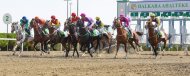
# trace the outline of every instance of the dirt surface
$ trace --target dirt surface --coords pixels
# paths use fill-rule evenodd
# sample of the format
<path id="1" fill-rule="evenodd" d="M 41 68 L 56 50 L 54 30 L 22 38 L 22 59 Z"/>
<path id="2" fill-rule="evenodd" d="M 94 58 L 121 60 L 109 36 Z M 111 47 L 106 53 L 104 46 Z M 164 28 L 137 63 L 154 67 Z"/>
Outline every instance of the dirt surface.
<path id="1" fill-rule="evenodd" d="M 16 56 L 12 56 L 12 52 L 11 52 L 3 51 L 5 52 L 0 52 L 0 76 L 190 76 L 190 56 L 184 56 L 184 52 L 166 52 L 164 56 L 160 55 L 155 59 L 153 59 L 152 52 L 138 52 L 141 54 L 128 54 L 128 59 L 125 59 L 125 52 L 123 51 L 119 51 L 117 59 L 114 59 L 114 53 L 112 54 L 106 54 L 102 53 L 98 58 L 96 54 L 94 54 L 95 58 L 91 58 L 87 53 L 86 56 L 80 56 L 80 58 L 74 57 L 71 56 L 67 58 L 63 57 L 63 52 L 61 51 L 55 52 L 51 52 L 49 55 L 47 54 L 40 56 L 40 52 L 28 52 L 24 51 L 20 57 Z"/>

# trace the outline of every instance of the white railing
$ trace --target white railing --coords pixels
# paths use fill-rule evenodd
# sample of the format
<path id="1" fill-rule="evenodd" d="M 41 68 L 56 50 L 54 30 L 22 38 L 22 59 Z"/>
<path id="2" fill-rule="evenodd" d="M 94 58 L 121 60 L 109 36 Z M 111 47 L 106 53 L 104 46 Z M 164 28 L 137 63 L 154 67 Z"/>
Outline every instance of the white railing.
<path id="1" fill-rule="evenodd" d="M 14 38 L 0 38 L 0 40 L 17 40 Z"/>
<path id="2" fill-rule="evenodd" d="M 0 40 L 17 40 L 14 38 L 0 38 Z M 21 48 L 23 51 L 23 45 L 22 43 L 22 48 Z M 8 50 L 8 45 L 7 47 L 7 52 Z"/>

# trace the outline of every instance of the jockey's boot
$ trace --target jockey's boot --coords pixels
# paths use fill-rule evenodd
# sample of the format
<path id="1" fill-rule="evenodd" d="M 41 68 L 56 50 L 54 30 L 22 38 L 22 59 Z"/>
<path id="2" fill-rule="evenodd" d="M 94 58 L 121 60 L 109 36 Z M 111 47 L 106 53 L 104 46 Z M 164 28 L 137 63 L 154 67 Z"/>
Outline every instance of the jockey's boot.
<path id="1" fill-rule="evenodd" d="M 90 35 L 91 37 L 93 33 L 93 30 L 88 30 L 88 32 Z"/>
<path id="2" fill-rule="evenodd" d="M 26 32 L 28 36 L 31 36 L 30 30 L 29 29 L 25 29 Z"/>
<path id="3" fill-rule="evenodd" d="M 129 38 L 132 38 L 132 34 L 131 30 L 128 29 L 129 33 Z"/>
<path id="4" fill-rule="evenodd" d="M 57 29 L 58 36 L 61 37 L 62 37 L 63 33 L 62 35 L 62 31 L 58 30 Z"/>
<path id="5" fill-rule="evenodd" d="M 43 35 L 47 36 L 48 34 L 44 29 L 43 34 Z"/>
<path id="6" fill-rule="evenodd" d="M 162 36 L 162 35 L 160 31 L 156 31 L 158 32 L 158 37 L 160 39 L 158 39 L 160 43 Z"/>

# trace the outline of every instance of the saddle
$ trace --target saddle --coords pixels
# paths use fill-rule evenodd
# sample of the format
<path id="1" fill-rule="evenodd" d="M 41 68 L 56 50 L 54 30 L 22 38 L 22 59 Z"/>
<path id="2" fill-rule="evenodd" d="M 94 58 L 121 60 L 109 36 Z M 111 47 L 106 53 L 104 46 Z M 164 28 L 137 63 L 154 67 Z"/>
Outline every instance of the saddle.
<path id="1" fill-rule="evenodd" d="M 65 37 L 65 32 L 61 31 L 58 31 L 57 29 L 57 35 L 60 37 Z"/>

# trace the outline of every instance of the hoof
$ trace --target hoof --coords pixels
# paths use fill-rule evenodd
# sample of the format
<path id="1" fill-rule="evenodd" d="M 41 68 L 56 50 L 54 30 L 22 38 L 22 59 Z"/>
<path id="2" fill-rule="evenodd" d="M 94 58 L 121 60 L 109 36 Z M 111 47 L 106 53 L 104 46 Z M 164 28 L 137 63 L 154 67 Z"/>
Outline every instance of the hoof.
<path id="1" fill-rule="evenodd" d="M 50 52 L 47 52 L 47 54 L 50 54 Z"/>
<path id="2" fill-rule="evenodd" d="M 125 58 L 128 59 L 128 57 Z"/>
<path id="3" fill-rule="evenodd" d="M 154 56 L 153 59 L 156 59 L 157 57 L 158 56 Z"/>

